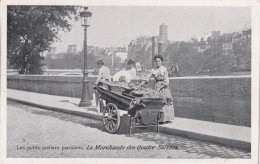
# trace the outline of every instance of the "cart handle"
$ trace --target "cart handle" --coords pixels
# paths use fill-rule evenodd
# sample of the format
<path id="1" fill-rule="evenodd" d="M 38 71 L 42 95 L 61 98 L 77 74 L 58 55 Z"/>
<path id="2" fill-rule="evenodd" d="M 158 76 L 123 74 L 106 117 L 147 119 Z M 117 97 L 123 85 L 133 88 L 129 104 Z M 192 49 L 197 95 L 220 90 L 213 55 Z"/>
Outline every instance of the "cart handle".
<path id="1" fill-rule="evenodd" d="M 141 103 L 139 104 L 145 108 L 147 106 L 145 104 Z"/>

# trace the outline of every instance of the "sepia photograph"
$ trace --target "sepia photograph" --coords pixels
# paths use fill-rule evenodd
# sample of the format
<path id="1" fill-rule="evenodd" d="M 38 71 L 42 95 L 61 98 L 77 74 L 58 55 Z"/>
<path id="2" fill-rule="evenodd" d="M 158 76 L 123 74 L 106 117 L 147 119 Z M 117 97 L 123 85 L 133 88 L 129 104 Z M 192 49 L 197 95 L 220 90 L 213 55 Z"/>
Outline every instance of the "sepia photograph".
<path id="1" fill-rule="evenodd" d="M 254 75 L 252 63 L 254 59 L 258 59 L 259 54 L 253 57 L 254 32 L 252 16 L 253 9 L 252 5 L 231 6 L 199 6 L 117 5 L 46 5 L 18 5 L 10 4 L 2 7 L 6 10 L 2 20 L 6 20 L 6 40 L 0 40 L 6 42 L 6 58 L 2 62 L 6 67 L 6 97 L 2 97 L 6 102 L 6 148 L 6 159 L 56 158 L 113 159 L 165 159 L 169 160 L 180 159 L 230 159 L 251 160 L 256 151 L 252 135 L 252 127 L 257 128 L 258 115 L 253 119 L 254 102 L 252 96 L 255 86 L 252 85 L 259 75 Z"/>

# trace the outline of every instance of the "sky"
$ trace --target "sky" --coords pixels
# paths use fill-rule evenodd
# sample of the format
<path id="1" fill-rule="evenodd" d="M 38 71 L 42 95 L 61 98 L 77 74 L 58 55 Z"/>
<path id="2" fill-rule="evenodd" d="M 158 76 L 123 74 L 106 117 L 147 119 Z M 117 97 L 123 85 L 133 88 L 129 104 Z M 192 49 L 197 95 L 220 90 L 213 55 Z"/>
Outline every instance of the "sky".
<path id="1" fill-rule="evenodd" d="M 168 26 L 168 39 L 171 41 L 189 41 L 192 37 L 196 37 L 207 34 L 211 31 L 220 31 L 221 34 L 231 32 L 235 32 L 240 30 L 246 26 L 251 26 L 251 11 L 249 7 L 186 7 L 129 7 L 110 7 L 105 6 L 103 7 L 99 6 L 97 7 L 91 6 L 88 10 L 94 14 L 92 14 L 90 26 L 87 31 L 87 46 L 96 46 L 101 48 L 114 47 L 127 47 L 131 40 L 135 40 L 139 36 L 159 36 L 159 26 L 163 23 Z M 68 45 L 77 45 L 78 52 L 83 48 L 84 31 L 80 21 L 76 22 L 72 22 L 72 30 L 66 33 L 60 32 L 61 41 L 53 43 L 52 46 L 57 48 L 56 52 L 66 52 Z"/>

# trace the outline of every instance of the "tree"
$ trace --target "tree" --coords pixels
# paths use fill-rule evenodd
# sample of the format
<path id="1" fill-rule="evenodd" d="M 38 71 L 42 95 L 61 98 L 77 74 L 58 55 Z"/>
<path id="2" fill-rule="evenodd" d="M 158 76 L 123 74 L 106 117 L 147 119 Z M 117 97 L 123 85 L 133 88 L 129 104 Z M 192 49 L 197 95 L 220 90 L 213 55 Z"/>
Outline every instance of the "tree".
<path id="1" fill-rule="evenodd" d="M 73 19 L 78 20 L 78 10 L 82 7 L 74 6 L 8 6 L 7 17 L 7 47 L 8 67 L 14 69 L 18 70 L 20 74 L 42 74 L 43 58 L 43 53 L 47 51 L 52 43 L 57 40 L 59 40 L 58 33 L 61 30 L 66 31 L 70 31 L 71 27 L 69 20 Z"/>
<path id="2" fill-rule="evenodd" d="M 128 59 L 132 59 L 136 61 L 136 62 L 140 62 L 142 67 L 147 68 L 149 68 L 149 70 L 152 66 L 152 48 L 150 44 L 150 46 L 146 44 L 142 46 L 139 45 L 135 45 L 128 49 Z"/>
<path id="3" fill-rule="evenodd" d="M 234 52 L 233 52 L 236 59 L 236 66 L 241 68 L 237 68 L 240 69 L 242 68 L 240 67 L 246 67 L 247 70 L 251 70 L 251 41 L 248 37 L 247 39 L 241 39 L 234 43 L 233 46 Z"/>

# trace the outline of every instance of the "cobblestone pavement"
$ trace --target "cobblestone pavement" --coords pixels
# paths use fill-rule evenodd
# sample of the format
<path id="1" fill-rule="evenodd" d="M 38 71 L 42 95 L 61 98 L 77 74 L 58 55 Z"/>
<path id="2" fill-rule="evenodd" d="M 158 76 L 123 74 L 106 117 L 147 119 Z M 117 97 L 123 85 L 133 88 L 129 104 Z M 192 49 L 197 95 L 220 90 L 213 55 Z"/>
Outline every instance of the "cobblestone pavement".
<path id="1" fill-rule="evenodd" d="M 224 146 L 190 139 L 178 136 L 156 133 L 154 128 L 146 128 L 135 130 L 132 137 L 128 136 L 127 130 L 121 130 L 116 134 L 110 134 L 105 131 L 101 122 L 97 120 L 93 120 L 77 116 L 50 111 L 10 101 L 8 101 L 7 124 L 8 133 L 7 146 L 7 157 L 51 157 L 98 158 L 105 158 L 109 157 L 114 158 L 178 158 L 182 159 L 209 158 L 250 158 L 251 156 L 250 152 L 245 151 Z"/>

